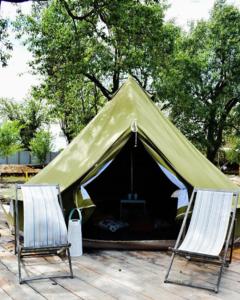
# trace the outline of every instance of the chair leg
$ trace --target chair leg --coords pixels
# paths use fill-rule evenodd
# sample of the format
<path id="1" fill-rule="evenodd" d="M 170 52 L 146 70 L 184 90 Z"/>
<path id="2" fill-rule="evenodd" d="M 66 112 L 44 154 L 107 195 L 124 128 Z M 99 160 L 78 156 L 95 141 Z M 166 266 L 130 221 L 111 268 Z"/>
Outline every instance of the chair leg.
<path id="1" fill-rule="evenodd" d="M 196 288 L 204 289 L 208 290 L 213 291 L 216 293 L 218 293 L 221 279 L 223 271 L 223 269 L 226 263 L 226 261 L 224 258 L 220 266 L 220 270 L 219 271 L 217 280 L 215 288 L 210 288 L 203 286 L 192 284 L 186 283 L 182 281 L 176 280 L 170 280 L 168 279 L 173 263 L 176 254 L 174 251 L 171 258 L 171 261 L 167 272 L 165 278 L 164 283 L 173 283 L 179 285 L 191 287 Z"/>
<path id="2" fill-rule="evenodd" d="M 69 247 L 65 250 L 67 250 L 67 253 L 69 265 L 70 273 L 70 277 L 73 278 L 73 274 L 72 265 L 70 253 Z"/>
<path id="3" fill-rule="evenodd" d="M 164 282 L 167 283 L 168 282 L 168 278 L 170 271 L 171 268 L 175 257 L 175 252 L 173 252 L 171 258 L 170 264 L 166 274 L 165 277 Z"/>
<path id="4" fill-rule="evenodd" d="M 18 271 L 19 283 L 22 284 L 23 280 L 22 282 L 21 269 L 21 262 L 22 264 L 21 259 L 21 248 L 20 246 L 18 250 L 17 248 L 18 262 Z"/>
<path id="5" fill-rule="evenodd" d="M 230 248 L 229 262 L 227 263 L 231 264 L 232 260 L 233 249 L 234 247 L 234 240 L 235 228 L 236 224 L 236 220 L 235 218 L 233 225 L 232 238 Z"/>
<path id="6" fill-rule="evenodd" d="M 223 271 L 223 269 L 225 265 L 225 263 L 227 262 L 223 261 L 220 268 L 219 272 L 216 286 L 215 291 L 215 293 L 218 293 L 221 279 Z"/>

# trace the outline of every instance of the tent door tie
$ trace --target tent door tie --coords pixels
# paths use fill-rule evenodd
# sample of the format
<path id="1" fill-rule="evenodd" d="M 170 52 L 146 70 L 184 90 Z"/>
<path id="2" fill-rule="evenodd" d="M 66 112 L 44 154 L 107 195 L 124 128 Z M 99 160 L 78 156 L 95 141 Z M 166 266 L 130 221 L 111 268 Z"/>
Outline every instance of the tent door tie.
<path id="1" fill-rule="evenodd" d="M 131 129 L 134 134 L 134 147 L 137 147 L 138 145 L 138 138 L 137 134 L 138 132 L 137 121 L 136 119 L 132 122 L 131 127 Z"/>

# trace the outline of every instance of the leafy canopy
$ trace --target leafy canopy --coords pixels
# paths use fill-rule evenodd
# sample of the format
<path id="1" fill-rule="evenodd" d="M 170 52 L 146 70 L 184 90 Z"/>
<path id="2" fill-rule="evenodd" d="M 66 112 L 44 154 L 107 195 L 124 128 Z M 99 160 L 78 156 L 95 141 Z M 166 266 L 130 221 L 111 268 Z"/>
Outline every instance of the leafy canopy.
<path id="1" fill-rule="evenodd" d="M 164 22 L 164 16 L 165 6 L 163 1 L 146 1 L 124 0 L 100 1 L 87 0 L 81 1 L 62 1 L 53 1 L 47 6 L 36 4 L 31 16 L 20 16 L 16 25 L 20 35 L 25 36 L 25 42 L 33 56 L 32 66 L 35 72 L 41 74 L 43 81 L 38 90 L 38 96 L 46 99 L 51 106 L 52 115 L 59 119 L 63 130 L 69 141 L 85 126 L 107 99 L 108 101 L 118 89 L 121 83 L 130 73 L 137 79 L 142 86 L 150 91 L 152 86 L 152 78 L 165 67 L 172 55 L 175 44 L 175 38 L 179 33 L 179 29 L 172 24 Z"/>
<path id="2" fill-rule="evenodd" d="M 169 109 L 171 117 L 177 126 L 189 138 L 202 149 L 210 160 L 214 161 L 218 150 L 224 142 L 224 136 L 228 135 L 240 130 L 239 116 L 240 108 L 240 12 L 236 7 L 226 4 L 225 1 L 216 1 L 209 20 L 205 21 L 198 21 L 195 25 L 193 24 L 189 33 L 184 34 L 179 38 L 174 60 L 161 75 L 156 87 L 159 97 Z"/>
<path id="3" fill-rule="evenodd" d="M 0 65 L 3 67 L 7 66 L 7 61 L 10 57 L 10 53 L 12 49 L 12 45 L 8 37 L 8 30 L 7 32 L 8 26 L 9 24 L 7 20 L 1 18 L 1 15 L 0 18 Z"/>
<path id="4" fill-rule="evenodd" d="M 44 124 L 49 121 L 48 109 L 42 100 L 35 99 L 31 98 L 27 100 L 22 103 L 19 103 L 9 99 L 2 98 L 0 101 L 0 117 L 5 120 L 16 121 L 20 124 L 20 134 L 23 146 L 25 149 L 29 149 L 29 144 L 30 140 L 34 137 L 35 132 Z"/>
<path id="5" fill-rule="evenodd" d="M 240 166 L 240 137 L 234 136 L 236 137 L 231 138 L 230 142 L 231 148 L 231 150 L 226 152 L 227 157 L 230 162 L 239 164 Z"/>
<path id="6" fill-rule="evenodd" d="M 51 140 L 52 138 L 49 132 L 47 131 L 41 130 L 37 132 L 36 132 L 34 137 L 30 142 L 30 149 L 34 156 L 36 156 L 41 164 L 44 164 L 46 160 L 47 156 L 48 153 L 51 152 L 52 148 L 52 144 Z"/>
<path id="7" fill-rule="evenodd" d="M 188 33 L 183 32 L 172 23 L 164 21 L 164 15 L 166 8 L 165 1 L 114 0 L 110 1 L 82 0 L 55 0 L 45 4 L 36 4 L 31 16 L 20 16 L 16 25 L 19 34 L 25 37 L 25 43 L 33 54 L 32 69 L 42 76 L 43 80 L 37 91 L 38 99 L 45 98 L 50 106 L 52 116 L 60 120 L 62 128 L 69 141 L 86 125 L 104 103 L 112 97 L 128 74 L 132 74 L 143 87 L 155 95 L 155 100 L 160 102 L 163 108 L 167 108 L 169 115 L 178 128 L 213 161 L 226 136 L 239 131 L 240 105 L 240 13 L 238 9 L 222 0 L 216 1 L 209 20 L 198 22 L 192 25 Z"/>
<path id="8" fill-rule="evenodd" d="M 21 150 L 22 150 L 22 146 L 21 142 L 20 133 L 21 127 L 17 121 L 6 121 L 1 125 L 0 130 L 0 156 L 2 156 L 6 157 L 12 155 Z"/>

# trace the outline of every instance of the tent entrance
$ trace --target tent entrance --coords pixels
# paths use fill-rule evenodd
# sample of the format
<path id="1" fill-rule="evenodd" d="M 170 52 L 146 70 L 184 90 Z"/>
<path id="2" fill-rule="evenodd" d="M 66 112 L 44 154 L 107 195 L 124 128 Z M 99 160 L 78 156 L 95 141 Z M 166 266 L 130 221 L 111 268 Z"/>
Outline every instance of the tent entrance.
<path id="1" fill-rule="evenodd" d="M 86 186 L 88 192 L 96 207 L 95 211 L 91 217 L 83 226 L 83 234 L 85 238 L 111 240 L 146 240 L 175 239 L 177 235 L 179 227 L 175 219 L 177 211 L 177 199 L 170 197 L 177 188 L 165 175 L 161 170 L 159 166 L 145 149 L 140 140 L 136 142 L 133 135 L 111 164 L 99 176 Z"/>

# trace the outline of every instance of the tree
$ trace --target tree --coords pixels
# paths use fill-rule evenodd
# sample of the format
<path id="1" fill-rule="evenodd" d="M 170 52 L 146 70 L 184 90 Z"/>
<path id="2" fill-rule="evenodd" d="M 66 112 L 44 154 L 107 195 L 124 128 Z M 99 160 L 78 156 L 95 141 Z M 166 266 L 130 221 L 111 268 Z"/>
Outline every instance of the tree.
<path id="1" fill-rule="evenodd" d="M 181 36 L 178 41 L 174 60 L 165 71 L 160 74 L 160 79 L 156 85 L 159 97 L 164 103 L 163 107 L 168 108 L 171 117 L 175 123 L 183 132 L 190 139 L 204 152 L 211 161 L 214 161 L 217 153 L 224 141 L 224 134 L 231 134 L 233 127 L 236 132 L 240 130 L 239 116 L 240 104 L 240 12 L 236 7 L 226 4 L 223 0 L 215 2 L 209 21 L 200 21 L 192 25 L 190 32 Z"/>
<path id="2" fill-rule="evenodd" d="M 10 52 L 12 49 L 12 45 L 9 40 L 8 37 L 8 31 L 7 33 L 8 25 L 8 21 L 0 17 L 0 63 L 4 68 L 7 64 L 7 61 L 10 57 Z"/>
<path id="3" fill-rule="evenodd" d="M 2 119 L 13 121 L 18 121 L 21 126 L 20 133 L 22 143 L 25 149 L 29 149 L 29 145 L 30 141 L 34 136 L 35 132 L 44 124 L 49 120 L 46 104 L 41 100 L 31 98 L 22 103 L 18 103 L 12 100 L 8 99 L 3 99 L 3 97 L 0 101 L 0 115 Z"/>
<path id="4" fill-rule="evenodd" d="M 36 156 L 41 164 L 43 165 L 45 163 L 47 156 L 48 153 L 51 152 L 52 148 L 51 136 L 49 132 L 47 131 L 41 130 L 37 132 L 36 132 L 33 139 L 30 142 L 30 149 L 34 156 Z"/>
<path id="5" fill-rule="evenodd" d="M 131 73 L 143 87 L 151 91 L 152 87 L 152 80 L 168 62 L 173 52 L 176 37 L 179 33 L 179 29 L 171 23 L 164 23 L 164 16 L 165 6 L 162 1 L 146 1 L 124 0 L 102 1 L 89 0 L 79 1 L 51 1 L 47 7 L 37 5 L 30 16 L 20 16 L 16 25 L 19 35 L 25 36 L 25 43 L 32 53 L 34 58 L 31 64 L 35 72 L 41 74 L 43 81 L 41 92 L 53 107 L 55 114 L 61 121 L 63 129 L 70 141 L 75 134 L 71 128 L 81 129 L 94 115 L 100 106 L 104 103 L 104 99 L 109 100 L 118 89 L 122 81 Z M 76 121 L 81 127 L 75 127 Z M 93 107 L 93 109 L 86 109 L 86 107 Z M 69 108 L 68 104 L 75 109 Z M 84 101 L 84 110 L 82 105 Z"/>
<path id="6" fill-rule="evenodd" d="M 35 89 L 35 98 L 47 98 L 49 106 L 49 114 L 51 118 L 59 121 L 62 130 L 69 142 L 82 130 L 96 114 L 104 102 L 104 98 L 96 87 L 88 80 L 84 80 L 81 78 L 76 78 L 75 80 L 67 78 L 63 78 L 61 73 L 59 81 L 49 78 L 47 85 L 43 85 L 39 88 Z M 52 79 L 55 82 L 51 82 Z"/>
<path id="7" fill-rule="evenodd" d="M 20 134 L 21 127 L 17 121 L 8 121 L 4 123 L 3 123 L 0 128 L 0 155 L 6 157 L 7 157 L 14 154 L 22 149 Z"/>
<path id="8" fill-rule="evenodd" d="M 226 154 L 227 158 L 231 163 L 235 163 L 239 165 L 239 177 L 240 175 L 240 137 L 235 136 L 230 139 L 231 150 L 227 151 Z"/>

